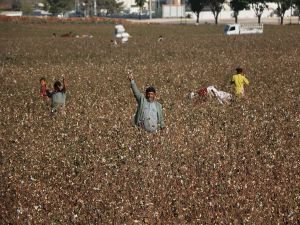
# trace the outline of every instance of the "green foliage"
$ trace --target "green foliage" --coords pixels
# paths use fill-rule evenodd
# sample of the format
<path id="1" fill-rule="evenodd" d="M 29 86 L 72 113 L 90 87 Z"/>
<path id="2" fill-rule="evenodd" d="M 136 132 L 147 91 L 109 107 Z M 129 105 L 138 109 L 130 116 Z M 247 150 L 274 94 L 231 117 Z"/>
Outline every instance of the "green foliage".
<path id="1" fill-rule="evenodd" d="M 50 6 L 47 0 L 42 0 L 39 2 L 43 3 L 44 6 L 41 8 L 44 10 L 49 11 L 50 7 Z"/>
<path id="2" fill-rule="evenodd" d="M 233 0 L 230 2 L 230 6 L 234 13 L 235 22 L 237 23 L 237 18 L 239 14 L 239 11 L 246 9 L 249 9 L 249 1 L 247 0 Z"/>
<path id="3" fill-rule="evenodd" d="M 293 2 L 297 8 L 298 10 L 298 14 L 299 20 L 300 22 L 300 0 L 293 0 Z"/>
<path id="4" fill-rule="evenodd" d="M 122 9 L 123 3 L 124 2 L 117 2 L 114 0 L 98 0 L 97 3 L 98 8 L 101 9 L 105 9 L 107 10 L 107 14 L 111 14 L 117 12 L 118 12 Z"/>
<path id="5" fill-rule="evenodd" d="M 135 1 L 137 5 L 138 7 L 139 5 L 140 10 L 139 15 L 139 19 L 141 19 L 141 12 L 142 8 L 144 5 L 146 1 L 147 0 L 135 0 Z"/>
<path id="6" fill-rule="evenodd" d="M 53 14 L 55 15 L 56 14 L 63 12 L 67 10 L 70 10 L 73 6 L 73 0 L 47 0 L 50 6 L 49 11 Z"/>
<path id="7" fill-rule="evenodd" d="M 258 23 L 260 24 L 262 14 L 265 9 L 266 8 L 268 7 L 266 3 L 266 0 L 249 0 L 250 5 L 251 3 L 252 9 L 253 9 L 255 13 L 258 18 Z"/>
<path id="8" fill-rule="evenodd" d="M 257 16 L 261 15 L 259 16 L 261 16 L 265 8 L 267 8 L 266 1 L 264 0 L 249 0 L 250 5 L 251 4 L 254 11 Z"/>
<path id="9" fill-rule="evenodd" d="M 210 8 L 215 18 L 215 24 L 218 24 L 218 16 L 222 9 L 223 9 L 223 5 L 225 1 L 226 0 L 211 0 L 207 1 Z"/>
<path id="10" fill-rule="evenodd" d="M 276 12 L 279 17 L 281 18 L 281 22 L 279 23 L 283 24 L 283 20 L 285 12 L 291 7 L 291 2 L 292 4 L 291 0 L 278 0 L 274 1 L 276 2 L 278 7 L 277 8 Z"/>
<path id="11" fill-rule="evenodd" d="M 13 0 L 12 3 L 12 9 L 16 11 L 19 11 L 21 8 L 21 4 L 20 0 Z"/>
<path id="12" fill-rule="evenodd" d="M 299 11 L 300 7 L 300 0 L 293 0 L 293 4 L 295 4 Z"/>
<path id="13" fill-rule="evenodd" d="M 190 5 L 191 9 L 197 16 L 197 21 L 195 22 L 199 23 L 199 15 L 200 13 L 203 9 L 206 4 L 206 0 L 188 0 L 188 4 Z"/>
<path id="14" fill-rule="evenodd" d="M 277 12 L 278 16 L 283 16 L 285 14 L 286 10 L 290 8 L 291 2 L 291 0 L 277 0 L 276 2 L 278 7 L 277 8 Z"/>
<path id="15" fill-rule="evenodd" d="M 135 0 L 136 5 L 140 7 L 141 9 L 143 7 L 146 1 L 147 0 Z"/>
<path id="16" fill-rule="evenodd" d="M 23 13 L 23 15 L 31 15 L 33 10 L 32 4 L 31 4 L 27 2 L 23 1 L 21 4 L 21 10 Z"/>
<path id="17" fill-rule="evenodd" d="M 237 12 L 245 9 L 249 9 L 249 1 L 247 0 L 233 0 L 230 2 L 230 6 L 232 10 Z"/>

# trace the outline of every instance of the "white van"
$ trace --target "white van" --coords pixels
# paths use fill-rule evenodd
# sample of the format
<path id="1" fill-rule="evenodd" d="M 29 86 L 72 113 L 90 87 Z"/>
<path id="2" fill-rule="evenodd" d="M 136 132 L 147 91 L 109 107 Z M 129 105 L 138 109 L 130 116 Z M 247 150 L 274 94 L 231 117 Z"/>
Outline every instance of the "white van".
<path id="1" fill-rule="evenodd" d="M 229 35 L 250 34 L 258 34 L 263 33 L 263 24 L 226 24 L 224 30 L 224 34 Z"/>

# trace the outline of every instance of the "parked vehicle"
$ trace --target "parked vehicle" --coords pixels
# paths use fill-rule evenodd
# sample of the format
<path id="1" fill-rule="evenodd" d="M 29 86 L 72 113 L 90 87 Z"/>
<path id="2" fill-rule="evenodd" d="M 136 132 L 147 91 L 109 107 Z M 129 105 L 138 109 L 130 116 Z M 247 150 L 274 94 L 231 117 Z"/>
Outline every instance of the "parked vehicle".
<path id="1" fill-rule="evenodd" d="M 263 33 L 263 24 L 227 24 L 226 26 L 225 24 L 224 33 L 227 35 L 231 35 L 248 34 L 258 34 Z"/>

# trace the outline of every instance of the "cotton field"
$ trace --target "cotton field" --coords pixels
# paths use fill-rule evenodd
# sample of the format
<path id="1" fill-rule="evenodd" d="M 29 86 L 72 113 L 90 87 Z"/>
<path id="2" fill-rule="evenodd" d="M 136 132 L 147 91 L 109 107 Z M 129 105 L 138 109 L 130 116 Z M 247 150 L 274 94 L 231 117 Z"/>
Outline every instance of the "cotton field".
<path id="1" fill-rule="evenodd" d="M 265 25 L 263 34 L 234 36 L 223 36 L 223 26 L 205 25 L 195 25 L 123 24 L 131 37 L 126 44 L 113 44 L 114 34 L 114 23 L 46 23 L 0 22 L 0 146 L 0 224 L 178 224 L 300 224 L 300 51 L 300 25 L 277 26 Z M 130 89 L 128 74 L 132 74 L 141 92 L 149 85 L 155 86 L 158 94 L 158 100 L 163 106 L 166 128 L 153 135 L 133 126 L 133 118 L 136 108 L 136 102 Z M 222 105 L 212 99 L 204 102 L 187 99 L 188 92 L 213 84 L 219 89 L 233 94 L 230 79 L 238 66 L 242 67 L 250 82 L 245 91 L 245 98 L 236 100 L 228 105 Z M 54 82 L 65 78 L 67 85 L 66 114 L 50 114 L 50 101 L 39 95 L 40 77 L 45 77 L 51 90 Z M 68 32 L 87 38 L 63 37 Z"/>

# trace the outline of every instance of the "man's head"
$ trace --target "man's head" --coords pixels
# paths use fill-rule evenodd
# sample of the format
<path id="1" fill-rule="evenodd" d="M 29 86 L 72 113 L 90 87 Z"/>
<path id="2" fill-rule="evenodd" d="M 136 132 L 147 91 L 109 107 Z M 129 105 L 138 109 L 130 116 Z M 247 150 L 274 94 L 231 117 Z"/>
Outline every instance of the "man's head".
<path id="1" fill-rule="evenodd" d="M 242 73 L 243 71 L 244 70 L 240 67 L 237 67 L 236 70 L 238 74 Z"/>
<path id="2" fill-rule="evenodd" d="M 155 99 L 156 95 L 156 91 L 154 87 L 151 86 L 147 88 L 145 92 L 146 94 L 146 98 L 149 102 L 153 102 Z"/>
<path id="3" fill-rule="evenodd" d="M 56 91 L 60 91 L 62 89 L 62 85 L 60 81 L 56 81 L 54 84 L 54 90 Z"/>

